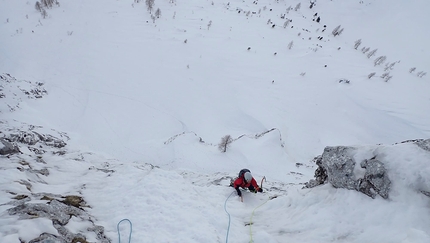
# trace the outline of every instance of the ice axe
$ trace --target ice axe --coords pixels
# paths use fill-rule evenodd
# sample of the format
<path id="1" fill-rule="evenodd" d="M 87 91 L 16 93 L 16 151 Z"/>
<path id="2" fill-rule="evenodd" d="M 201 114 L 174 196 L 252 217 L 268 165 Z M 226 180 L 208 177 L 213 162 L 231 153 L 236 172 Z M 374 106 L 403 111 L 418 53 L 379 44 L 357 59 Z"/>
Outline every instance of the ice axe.
<path id="1" fill-rule="evenodd" d="M 263 176 L 262 180 L 261 178 L 260 188 L 263 188 L 263 181 L 267 181 L 265 176 Z"/>

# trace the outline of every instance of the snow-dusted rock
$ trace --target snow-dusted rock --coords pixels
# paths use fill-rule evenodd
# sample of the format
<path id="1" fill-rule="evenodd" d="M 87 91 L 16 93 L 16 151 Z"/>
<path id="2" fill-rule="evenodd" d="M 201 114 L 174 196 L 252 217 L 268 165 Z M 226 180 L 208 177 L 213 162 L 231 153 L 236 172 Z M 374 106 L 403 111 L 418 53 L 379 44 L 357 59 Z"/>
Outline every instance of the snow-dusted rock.
<path id="1" fill-rule="evenodd" d="M 0 138 L 0 155 L 6 155 L 18 153 L 20 152 L 19 149 L 19 147 L 15 144 L 8 141 L 4 138 Z"/>
<path id="2" fill-rule="evenodd" d="M 0 113 L 9 112 L 13 112 L 21 108 L 21 104 L 24 99 L 37 99 L 41 98 L 48 93 L 43 86 L 44 84 L 40 82 L 32 82 L 25 80 L 18 80 L 9 74 L 5 73 L 0 75 L 0 99 L 2 99 L 2 102 L 0 102 Z"/>
<path id="3" fill-rule="evenodd" d="M 359 179 L 358 190 L 371 197 L 375 198 L 377 194 L 386 199 L 388 198 L 391 182 L 387 175 L 386 170 L 383 163 L 373 157 L 372 159 L 362 161 L 360 164 L 362 168 L 366 169 L 364 177 Z"/>
<path id="4" fill-rule="evenodd" d="M 377 145 L 373 152 L 373 157 L 366 159 L 358 159 L 354 155 L 361 149 L 357 147 L 335 146 L 337 147 L 326 147 L 322 155 L 316 157 L 314 161 L 318 167 L 315 172 L 315 178 L 306 183 L 305 187 L 310 188 L 323 184 L 329 183 L 336 188 L 345 188 L 351 190 L 357 190 L 373 198 L 378 195 L 385 199 L 389 198 L 390 190 L 393 178 L 389 178 L 387 169 L 384 163 L 389 162 L 378 159 Z M 420 148 L 426 151 L 430 151 L 430 140 L 418 139 L 405 141 L 401 143 L 412 143 L 416 145 Z M 428 197 L 430 194 L 426 190 L 419 191 Z M 361 171 L 360 174 L 356 172 Z M 362 172 L 364 168 L 364 173 Z"/>
<path id="5" fill-rule="evenodd" d="M 72 216 L 83 218 L 89 218 L 83 210 L 73 206 L 70 206 L 57 200 L 53 199 L 45 203 L 25 203 L 21 205 L 11 208 L 7 210 L 10 215 L 18 215 L 20 219 L 27 219 L 31 218 L 42 217 L 47 218 L 62 225 L 66 225 L 71 217 Z"/>
<path id="6" fill-rule="evenodd" d="M 425 140 L 423 139 L 418 139 L 420 140 L 416 140 L 415 143 L 416 145 L 425 150 L 430 152 L 430 139 Z"/>
<path id="7" fill-rule="evenodd" d="M 353 149 L 352 147 L 339 146 L 337 147 L 326 147 L 323 154 L 315 158 L 314 160 L 318 167 L 315 173 L 315 180 L 312 180 L 306 184 L 306 187 L 314 187 L 328 182 L 337 188 L 357 189 L 359 183 L 354 177 L 353 171 L 356 163 L 355 162 L 350 155 L 350 154 Z"/>
<path id="8" fill-rule="evenodd" d="M 322 166 L 326 169 L 328 177 L 328 181 L 336 188 L 342 188 L 353 189 L 357 188 L 358 181 L 354 179 L 354 173 L 355 161 L 351 158 L 350 154 L 353 149 L 352 147 L 337 146 L 339 147 L 326 147 L 322 156 Z"/>
<path id="9" fill-rule="evenodd" d="M 65 157 L 70 153 L 64 140 L 69 138 L 66 134 L 52 130 L 47 130 L 40 126 L 27 125 L 14 121 L 0 123 L 1 136 L 0 141 L 0 159 L 3 165 L 0 170 L 7 170 L 13 184 L 18 186 L 11 186 L 12 189 L 0 191 L 3 198 L 10 198 L 8 202 L 2 202 L 1 206 L 7 206 L 6 210 L 0 213 L 4 213 L 19 220 L 47 219 L 57 233 L 40 231 L 40 235 L 27 242 L 36 243 L 56 242 L 60 243 L 73 242 L 87 242 L 89 234 L 99 242 L 108 243 L 112 241 L 104 235 L 104 227 L 96 224 L 90 215 L 85 211 L 89 206 L 81 195 L 64 195 L 50 192 L 45 186 L 48 181 L 56 181 L 64 179 L 60 177 L 52 180 L 50 171 L 58 172 L 55 164 L 51 160 L 58 156 Z M 70 219 L 75 219 L 83 225 L 87 225 L 86 230 L 79 232 L 71 232 L 69 225 Z M 79 161 L 84 158 L 72 158 L 71 161 Z M 40 185 L 44 185 L 44 190 L 40 192 Z M 93 168 L 88 164 L 88 171 Z M 46 163 L 44 157 L 48 159 Z M 69 180 L 70 178 L 63 178 Z"/>

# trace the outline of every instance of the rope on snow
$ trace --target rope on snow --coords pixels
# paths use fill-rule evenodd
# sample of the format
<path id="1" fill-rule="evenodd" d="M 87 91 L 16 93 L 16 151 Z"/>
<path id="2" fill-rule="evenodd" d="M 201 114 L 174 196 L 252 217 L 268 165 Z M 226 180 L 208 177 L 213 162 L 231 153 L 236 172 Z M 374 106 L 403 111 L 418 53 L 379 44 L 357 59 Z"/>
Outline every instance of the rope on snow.
<path id="1" fill-rule="evenodd" d="M 252 212 L 250 219 L 249 225 L 250 227 L 250 243 L 253 243 L 252 229 L 253 222 L 252 221 L 255 211 L 260 207 L 267 203 L 271 198 L 269 196 L 268 199 L 261 204 L 255 208 L 254 209 Z"/>
<path id="2" fill-rule="evenodd" d="M 253 243 L 252 228 L 253 223 L 252 221 L 255 211 L 259 208 L 265 204 L 270 200 L 277 197 L 268 197 L 268 199 L 266 200 L 261 204 L 255 208 L 254 209 L 252 212 L 250 219 L 250 224 L 249 222 L 250 228 L 250 243 Z M 226 205 L 229 198 L 233 195 L 234 191 L 226 198 L 224 205 L 224 209 L 225 211 L 228 215 L 229 219 L 227 231 L 226 238 L 226 243 L 228 243 L 228 238 L 230 229 L 231 219 L 230 213 L 227 210 Z M 261 181 L 260 187 L 263 188 L 263 181 L 266 181 L 266 177 L 264 176 Z"/>
<path id="3" fill-rule="evenodd" d="M 118 233 L 119 243 L 121 243 L 121 237 L 119 229 L 119 224 L 120 226 L 121 222 L 126 221 L 128 221 L 130 225 L 129 241 L 127 242 L 129 243 L 131 242 L 132 230 L 132 222 L 128 219 L 122 219 L 117 225 L 117 229 Z"/>
<path id="4" fill-rule="evenodd" d="M 225 211 L 228 215 L 229 222 L 228 220 L 228 226 L 226 236 L 226 243 L 228 243 L 228 238 L 230 229 L 231 217 L 229 212 L 227 211 L 226 204 L 228 200 L 233 194 L 236 191 L 233 191 L 227 198 L 225 201 L 224 206 Z"/>
<path id="5" fill-rule="evenodd" d="M 252 220 L 255 212 L 258 208 L 262 206 L 266 203 L 272 198 L 268 197 L 268 199 L 258 206 L 253 210 L 251 215 L 249 224 L 250 228 L 250 243 L 253 243 L 252 228 L 253 223 Z M 265 175 L 261 180 L 261 182 L 260 187 L 263 188 L 263 181 L 267 181 Z"/>

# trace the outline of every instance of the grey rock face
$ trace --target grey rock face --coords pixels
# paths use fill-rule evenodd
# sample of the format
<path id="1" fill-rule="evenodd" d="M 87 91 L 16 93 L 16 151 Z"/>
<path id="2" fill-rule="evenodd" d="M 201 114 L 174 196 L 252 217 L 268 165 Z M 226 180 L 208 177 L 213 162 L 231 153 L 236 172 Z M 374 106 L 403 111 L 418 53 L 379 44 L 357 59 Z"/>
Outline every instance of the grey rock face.
<path id="1" fill-rule="evenodd" d="M 50 171 L 56 171 L 56 163 L 44 161 L 57 155 L 62 156 L 68 152 L 67 145 L 63 139 L 70 139 L 66 134 L 53 130 L 53 135 L 40 132 L 43 127 L 14 122 L 17 126 L 11 126 L 9 121 L 0 121 L 0 159 L 2 159 L 2 170 L 8 170 L 13 174 L 18 175 L 17 179 L 11 179 L 10 183 L 19 185 L 12 188 L 17 190 L 1 191 L 3 198 L 11 198 L 10 202 L 1 202 L 1 205 L 9 205 L 5 212 L 10 215 L 15 217 L 20 220 L 31 220 L 35 218 L 45 218 L 51 221 L 56 233 L 49 232 L 42 232 L 28 243 L 88 243 L 87 238 L 90 234 L 98 240 L 95 242 L 108 243 L 112 241 L 104 234 L 104 227 L 96 224 L 93 218 L 84 209 L 89 207 L 78 191 L 75 195 L 64 195 L 50 193 L 46 181 L 51 175 Z M 88 225 L 87 229 L 79 232 L 74 232 L 70 228 L 69 222 L 72 217 L 76 218 Z M 75 159 L 72 157 L 68 163 L 78 160 L 85 161 L 82 154 Z M 36 184 L 43 184 L 48 191 L 39 191 Z"/>
<path id="2" fill-rule="evenodd" d="M 1 165 L 0 169 L 4 175 L 11 173 L 7 178 L 12 185 L 8 190 L 0 190 L 2 199 L 10 198 L 10 202 L 0 202 L 0 206 L 8 206 L 6 210 L 0 213 L 10 215 L 18 220 L 29 221 L 35 218 L 44 218 L 49 220 L 56 232 L 41 232 L 36 234 L 34 239 L 25 242 L 31 243 L 88 243 L 87 236 L 91 235 L 94 242 L 107 243 L 112 241 L 104 234 L 104 227 L 96 224 L 94 218 L 85 211 L 88 206 L 78 188 L 74 195 L 58 195 L 57 187 L 53 186 L 56 193 L 50 193 L 50 187 L 46 181 L 54 181 L 61 184 L 63 178 L 51 179 L 51 171 L 56 172 L 59 168 L 56 163 L 73 163 L 75 161 L 85 161 L 83 155 L 69 154 L 66 141 L 70 139 L 66 133 L 44 128 L 40 126 L 25 123 L 10 119 L 5 121 L 1 114 L 13 112 L 21 109 L 21 104 L 28 99 L 39 99 L 48 94 L 42 83 L 16 79 L 8 74 L 0 74 L 0 156 Z M 74 227 L 70 227 L 69 222 L 72 217 L 81 219 L 79 221 L 88 228 L 74 232 Z M 61 162 L 51 159 L 56 156 L 64 156 Z M 15 241 L 24 242 L 18 235 Z M 113 173 L 113 170 L 106 170 L 105 173 Z M 86 186 L 78 184 L 81 189 Z M 94 165 L 89 168 L 97 169 Z M 42 188 L 36 186 L 43 184 Z M 42 189 L 48 191 L 40 191 Z"/>
<path id="3" fill-rule="evenodd" d="M 313 163 L 314 161 L 318 166 L 315 172 L 315 176 L 314 174 L 315 179 L 311 179 L 307 184 L 306 182 L 306 187 L 310 188 L 323 184 L 327 181 L 327 171 L 321 166 L 322 164 L 322 156 L 320 155 L 313 159 Z"/>
<path id="4" fill-rule="evenodd" d="M 382 162 L 374 158 L 360 162 L 360 167 L 365 169 L 365 173 L 363 177 L 359 178 L 354 174 L 354 170 L 356 163 L 352 155 L 355 150 L 353 147 L 337 146 L 338 147 L 326 147 L 322 155 L 314 159 L 318 167 L 315 173 L 315 179 L 306 183 L 305 187 L 310 188 L 326 183 L 330 183 L 333 187 L 359 191 L 373 198 L 375 198 L 377 194 L 386 199 L 388 199 L 391 182 L 387 175 L 386 170 Z"/>
<path id="5" fill-rule="evenodd" d="M 25 80 L 19 80 L 7 73 L 2 73 L 4 74 L 0 74 L 0 99 L 3 99 L 0 103 L 0 114 L 7 112 L 13 112 L 21 109 L 21 104 L 23 100 L 28 99 L 39 99 L 48 94 L 48 92 L 43 88 L 44 84 L 39 82 L 33 82 Z"/>
<path id="6" fill-rule="evenodd" d="M 89 215 L 82 209 L 77 206 L 86 205 L 82 198 L 77 196 L 64 196 L 65 200 L 61 201 L 53 199 L 46 203 L 32 203 L 26 198 L 28 200 L 23 200 L 16 206 L 7 210 L 9 215 L 17 215 L 21 220 L 37 218 L 41 217 L 50 219 L 54 227 L 57 231 L 59 235 L 58 236 L 46 233 L 42 233 L 39 237 L 30 241 L 34 243 L 61 242 L 87 242 L 85 236 L 81 234 L 74 234 L 67 229 L 67 225 L 72 216 L 82 219 L 84 221 L 91 222 L 94 226 L 87 228 L 88 232 L 94 232 L 96 235 L 99 242 L 105 243 L 109 243 L 112 241 L 104 235 L 104 227 L 96 225 L 93 223 Z M 42 198 L 49 198 L 45 196 Z"/>
<path id="7" fill-rule="evenodd" d="M 39 203 L 25 203 L 16 207 L 8 209 L 7 212 L 11 215 L 19 215 L 19 219 L 24 219 L 40 217 L 48 218 L 59 223 L 61 225 L 66 225 L 68 222 L 71 216 L 82 217 L 86 216 L 84 211 L 80 209 L 70 206 L 63 204 L 56 200 L 52 200 L 49 204 Z"/>
<path id="8" fill-rule="evenodd" d="M 430 152 L 430 139 L 425 139 L 427 140 L 421 139 L 416 141 L 415 140 L 415 144 L 421 148 L 422 149 Z M 420 192 L 429 197 L 430 197 L 430 192 L 428 191 L 422 191 Z M 430 164 L 430 161 L 429 162 Z"/>
<path id="9" fill-rule="evenodd" d="M 358 190 L 371 197 L 375 198 L 377 193 L 378 194 L 385 199 L 389 199 L 388 198 L 391 182 L 386 174 L 386 170 L 382 162 L 379 161 L 374 158 L 361 162 L 361 167 L 366 169 L 365 173 L 364 178 L 360 178 L 359 181 Z"/>
<path id="10" fill-rule="evenodd" d="M 354 179 L 354 175 L 353 173 L 355 165 L 355 161 L 349 155 L 353 148 L 351 147 L 337 146 L 339 147 L 326 147 L 322 156 L 322 165 L 327 172 L 328 181 L 335 187 L 338 188 L 357 189 L 358 182 Z"/>
<path id="11" fill-rule="evenodd" d="M 426 139 L 426 140 L 421 139 L 421 140 L 416 141 L 415 144 L 424 150 L 429 151 L 430 153 L 430 139 Z"/>
<path id="12" fill-rule="evenodd" d="M 8 136 L 7 139 L 12 142 L 18 142 L 24 144 L 31 145 L 35 145 L 38 143 L 44 144 L 44 145 L 52 147 L 61 148 L 67 145 L 64 141 L 51 135 L 47 134 L 41 134 L 34 131 L 20 131 L 19 133 L 15 134 L 13 133 Z"/>
<path id="13" fill-rule="evenodd" d="M 0 146 L 0 155 L 6 155 L 15 154 L 20 152 L 19 147 L 15 144 L 10 142 L 3 138 L 0 138 L 0 143 L 4 146 Z"/>
<path id="14" fill-rule="evenodd" d="M 57 236 L 47 233 L 42 233 L 40 236 L 35 239 L 29 241 L 29 243 L 66 243 L 68 242 L 64 240 Z"/>

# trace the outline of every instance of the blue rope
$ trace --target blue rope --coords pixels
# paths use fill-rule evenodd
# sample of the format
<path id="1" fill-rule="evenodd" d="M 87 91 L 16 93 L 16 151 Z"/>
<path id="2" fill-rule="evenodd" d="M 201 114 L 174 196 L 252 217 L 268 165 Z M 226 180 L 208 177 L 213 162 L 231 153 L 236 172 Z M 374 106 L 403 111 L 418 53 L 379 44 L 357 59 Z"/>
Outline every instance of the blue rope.
<path id="1" fill-rule="evenodd" d="M 236 191 L 233 191 L 227 198 L 225 201 L 224 207 L 225 211 L 228 215 L 229 221 L 228 220 L 228 225 L 226 237 L 226 243 L 228 243 L 228 238 L 230 229 L 231 217 L 229 213 L 226 208 L 226 204 L 228 200 L 233 194 Z"/>
<path id="2" fill-rule="evenodd" d="M 132 224 L 130 220 L 128 219 L 122 219 L 117 225 L 117 229 L 118 233 L 119 243 L 121 243 L 121 238 L 119 228 L 120 223 L 124 221 L 128 221 L 130 225 L 129 241 L 128 242 L 130 243 L 131 242 L 132 228 Z"/>

